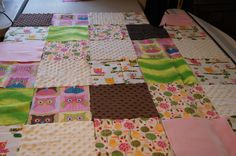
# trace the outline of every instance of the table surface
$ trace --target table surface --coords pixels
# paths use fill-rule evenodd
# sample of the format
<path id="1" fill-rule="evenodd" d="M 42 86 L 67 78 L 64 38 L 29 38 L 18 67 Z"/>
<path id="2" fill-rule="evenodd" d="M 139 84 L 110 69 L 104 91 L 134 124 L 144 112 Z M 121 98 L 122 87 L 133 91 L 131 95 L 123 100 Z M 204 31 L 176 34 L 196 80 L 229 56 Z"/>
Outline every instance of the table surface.
<path id="1" fill-rule="evenodd" d="M 40 4 L 38 0 L 29 0 L 29 1 L 23 13 L 79 13 L 84 12 L 82 13 L 95 12 L 115 12 L 136 11 L 142 11 L 141 7 L 140 6 L 137 1 L 138 0 L 86 0 L 79 2 L 62 2 L 62 0 L 40 0 Z"/>

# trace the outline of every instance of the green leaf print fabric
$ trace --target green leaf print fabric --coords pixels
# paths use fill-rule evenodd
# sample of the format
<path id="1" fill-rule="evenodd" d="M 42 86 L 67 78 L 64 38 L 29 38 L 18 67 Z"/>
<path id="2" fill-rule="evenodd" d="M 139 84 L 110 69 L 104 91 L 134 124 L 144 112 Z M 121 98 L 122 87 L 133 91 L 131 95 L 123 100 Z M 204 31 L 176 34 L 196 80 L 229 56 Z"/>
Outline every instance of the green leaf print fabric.
<path id="1" fill-rule="evenodd" d="M 30 108 L 30 104 L 32 99 L 33 93 L 33 89 L 27 88 L 16 89 L 12 89 L 0 88 L 0 125 L 6 125 L 23 124 L 27 121 L 28 115 Z"/>
<path id="2" fill-rule="evenodd" d="M 139 59 L 138 62 L 141 68 L 146 82 L 151 83 L 170 83 L 174 82 L 182 84 L 193 84 L 197 83 L 197 80 L 189 67 L 183 58 L 171 59 L 160 59 L 152 58 L 154 59 L 146 58 L 142 58 L 144 59 Z"/>
<path id="3" fill-rule="evenodd" d="M 88 26 L 52 26 L 50 27 L 49 28 L 49 33 L 48 31 L 47 41 L 71 41 L 84 40 L 88 40 Z"/>

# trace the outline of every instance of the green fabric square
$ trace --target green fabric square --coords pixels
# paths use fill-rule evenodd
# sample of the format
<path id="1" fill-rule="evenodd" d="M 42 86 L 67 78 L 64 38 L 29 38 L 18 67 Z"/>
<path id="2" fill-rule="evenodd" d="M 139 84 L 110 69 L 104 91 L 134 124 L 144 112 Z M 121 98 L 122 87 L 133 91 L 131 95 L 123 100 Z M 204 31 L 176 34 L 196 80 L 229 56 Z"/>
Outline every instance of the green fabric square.
<path id="1" fill-rule="evenodd" d="M 140 66 L 144 76 L 145 81 L 149 83 L 174 83 L 172 82 L 183 84 L 193 84 L 197 83 L 197 80 L 189 67 L 183 58 L 171 59 L 166 58 L 162 59 L 152 58 L 144 58 L 142 59 L 138 59 L 138 62 Z"/>
<path id="2" fill-rule="evenodd" d="M 71 41 L 84 40 L 88 40 L 88 26 L 50 26 L 48 31 L 48 35 L 46 40 L 49 41 Z"/>
<path id="3" fill-rule="evenodd" d="M 22 124 L 26 123 L 28 116 L 28 115 L 30 109 L 30 105 L 32 100 L 33 94 L 33 89 L 29 88 L 9 89 L 4 88 L 0 88 L 0 125 L 9 125 Z"/>

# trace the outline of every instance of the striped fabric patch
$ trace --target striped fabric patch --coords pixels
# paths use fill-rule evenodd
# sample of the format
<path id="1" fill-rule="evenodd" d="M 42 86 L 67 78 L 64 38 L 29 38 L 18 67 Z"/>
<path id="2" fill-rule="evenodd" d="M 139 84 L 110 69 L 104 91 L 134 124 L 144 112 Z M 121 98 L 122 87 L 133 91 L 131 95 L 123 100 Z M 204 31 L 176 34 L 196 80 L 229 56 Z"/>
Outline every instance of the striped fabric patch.
<path id="1" fill-rule="evenodd" d="M 151 83 L 170 83 L 174 82 L 184 84 L 193 84 L 197 83 L 197 80 L 189 67 L 183 58 L 180 58 L 176 59 L 139 59 L 138 62 L 143 72 L 145 81 Z"/>
<path id="2" fill-rule="evenodd" d="M 88 40 L 88 26 L 52 26 L 50 27 L 49 28 L 49 33 L 48 31 L 47 41 L 69 41 L 84 40 Z"/>

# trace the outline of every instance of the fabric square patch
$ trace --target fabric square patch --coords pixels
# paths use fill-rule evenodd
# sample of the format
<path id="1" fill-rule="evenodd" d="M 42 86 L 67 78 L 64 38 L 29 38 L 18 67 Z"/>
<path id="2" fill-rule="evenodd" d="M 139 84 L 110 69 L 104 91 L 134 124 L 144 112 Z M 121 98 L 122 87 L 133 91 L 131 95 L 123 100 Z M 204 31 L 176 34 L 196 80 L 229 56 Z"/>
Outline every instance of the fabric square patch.
<path id="1" fill-rule="evenodd" d="M 146 17 L 143 12 L 125 12 L 123 13 L 124 15 L 125 23 L 126 25 L 133 24 L 149 24 L 149 23 Z"/>
<path id="2" fill-rule="evenodd" d="M 96 149 L 97 155 L 109 155 L 126 156 L 124 155 L 131 156 L 137 155 L 154 156 L 167 156 L 170 151 L 170 145 L 167 138 L 162 125 L 158 118 L 136 118 L 134 119 L 122 119 L 124 120 L 118 119 L 114 120 L 106 119 L 94 119 L 95 135 L 96 145 Z"/>
<path id="3" fill-rule="evenodd" d="M 121 40 L 128 39 L 129 37 L 128 32 L 125 26 L 115 25 L 89 25 L 89 40 L 93 41 L 102 40 L 116 40 L 114 39 Z"/>
<path id="4" fill-rule="evenodd" d="M 0 45 L 1 49 L 0 50 L 0 61 L 14 61 L 25 62 L 36 61 L 40 61 L 42 53 L 43 53 L 44 41 L 26 41 L 24 42 L 1 42 Z"/>
<path id="5" fill-rule="evenodd" d="M 205 89 L 206 94 L 212 102 L 218 113 L 222 116 L 228 117 L 232 116 L 236 116 L 236 109 L 235 105 L 236 97 L 236 89 L 235 85 L 203 85 L 204 91 Z"/>
<path id="6" fill-rule="evenodd" d="M 66 59 L 64 60 L 70 59 L 74 60 L 83 59 L 88 59 L 89 45 L 88 41 L 84 41 L 78 41 L 60 42 L 46 42 L 45 45 L 44 49 L 43 58 L 45 60 L 61 60 Z"/>
<path id="7" fill-rule="evenodd" d="M 31 114 L 39 115 L 44 114 L 54 114 L 58 112 L 59 108 L 59 106 L 60 100 L 58 96 L 59 92 L 59 89 L 55 88 L 38 88 L 35 93 L 34 96 L 30 113 Z"/>
<path id="8" fill-rule="evenodd" d="M 55 14 L 53 15 L 52 24 L 54 26 L 63 26 L 80 25 L 88 25 L 88 14 L 83 13 L 85 14 L 79 13 L 81 14 Z"/>
<path id="9" fill-rule="evenodd" d="M 211 85 L 216 84 L 216 85 L 221 84 L 236 84 L 236 67 L 230 60 L 226 61 L 215 59 L 189 59 L 187 58 L 186 60 L 187 62 L 190 66 L 201 84 L 207 85 Z"/>
<path id="10" fill-rule="evenodd" d="M 201 40 L 182 39 L 182 40 L 173 39 L 173 40 L 175 44 L 178 48 L 180 52 L 183 57 L 199 59 L 210 58 L 214 59 L 218 59 L 226 61 L 230 59 L 222 52 L 222 51 L 211 39 Z"/>
<path id="11" fill-rule="evenodd" d="M 92 84 L 94 85 L 107 84 L 132 83 L 142 83 L 144 82 L 142 74 L 140 69 L 136 61 L 103 61 L 105 62 L 97 61 L 92 61 L 90 62 L 91 66 L 91 70 Z"/>
<path id="12" fill-rule="evenodd" d="M 21 135 L 22 127 L 20 126 L 0 126 L 0 153 L 2 156 L 6 156 L 10 155 L 11 156 L 17 155 L 18 147 L 19 149 L 19 144 L 21 140 L 22 134 Z"/>
<path id="13" fill-rule="evenodd" d="M 212 119 L 217 118 L 219 117 L 211 102 L 208 97 L 207 98 L 203 89 L 199 84 L 191 86 L 175 84 L 173 83 L 169 84 L 165 84 L 161 83 L 159 84 L 149 84 L 148 83 L 150 92 L 153 98 L 153 100 L 156 106 L 156 108 L 162 120 L 163 119 L 183 118 L 198 117 Z"/>
<path id="14" fill-rule="evenodd" d="M 89 24 L 92 25 L 96 24 L 103 25 L 114 24 L 118 24 L 123 25 L 125 23 L 124 19 L 124 15 L 121 13 L 90 13 L 89 16 Z"/>
<path id="15" fill-rule="evenodd" d="M 156 39 L 138 40 L 134 40 L 132 41 L 137 55 L 141 58 L 168 58 L 168 55 L 170 58 L 174 58 L 181 57 L 181 56 L 178 49 L 174 44 L 171 39 L 167 38 L 162 38 L 164 39 Z"/>
<path id="16" fill-rule="evenodd" d="M 21 14 L 17 20 L 15 21 L 14 22 L 13 27 L 18 27 L 35 26 L 49 26 L 51 25 L 51 21 L 53 16 L 53 14 Z"/>
<path id="17" fill-rule="evenodd" d="M 93 117 L 94 118 L 105 119 L 109 118 L 110 119 L 125 119 L 125 118 L 129 119 L 139 117 L 156 117 L 158 114 L 156 110 L 150 94 L 145 83 L 139 84 L 128 84 L 130 85 L 122 84 L 110 85 L 90 86 L 91 101 L 90 99 L 91 105 L 91 110 Z"/>
<path id="18" fill-rule="evenodd" d="M 177 39 L 179 40 L 183 39 L 200 40 L 204 40 L 209 39 L 209 38 L 205 32 L 198 26 L 194 25 L 195 26 L 165 26 L 165 28 L 169 34 L 171 38 Z"/>
<path id="19" fill-rule="evenodd" d="M 211 120 L 204 119 L 198 118 L 193 118 L 189 119 L 179 119 L 167 120 L 163 121 L 163 126 L 169 139 L 171 146 L 174 151 L 176 156 L 200 156 L 198 155 L 218 156 L 225 155 L 232 156 L 236 155 L 235 145 L 236 143 L 236 136 L 231 129 L 226 119 L 222 118 Z"/>
<path id="20" fill-rule="evenodd" d="M 59 122 L 64 122 L 79 121 L 90 121 L 92 120 L 92 116 L 90 111 L 79 111 L 75 112 L 67 112 L 59 113 Z"/>
<path id="21" fill-rule="evenodd" d="M 91 40 L 89 49 L 90 53 L 90 57 L 92 61 L 97 60 L 112 60 L 131 59 L 136 59 L 137 57 L 134 50 L 131 40 L 114 40 L 110 41 L 92 41 Z"/>
<path id="22" fill-rule="evenodd" d="M 35 82 L 38 65 L 38 63 L 18 63 L 14 64 L 11 64 L 11 69 L 8 74 L 9 75 L 5 75 L 4 83 L 3 87 L 10 88 L 31 88 L 33 87 Z"/>
<path id="23" fill-rule="evenodd" d="M 23 88 L 25 89 L 10 89 L 0 88 L 0 116 L 1 120 L 0 121 L 0 125 L 10 125 L 23 124 L 27 121 L 28 115 L 30 109 L 30 105 L 33 95 L 33 89 Z"/>
<path id="24" fill-rule="evenodd" d="M 15 41 L 20 42 L 28 40 L 45 40 L 48 33 L 48 27 L 10 27 L 8 31 L 6 32 L 5 36 L 4 41 Z"/>
<path id="25" fill-rule="evenodd" d="M 88 26 L 80 25 L 76 26 L 50 26 L 49 28 L 48 35 L 46 40 L 49 41 L 71 41 L 84 40 L 88 40 Z"/>
<path id="26" fill-rule="evenodd" d="M 40 63 L 36 79 L 36 82 L 35 87 L 39 88 L 50 87 L 66 86 L 85 85 L 89 85 L 91 81 L 90 74 L 90 67 L 86 60 L 78 60 L 74 61 L 70 60 L 50 61 L 44 61 L 44 60 L 40 62 Z"/>
<path id="27" fill-rule="evenodd" d="M 66 87 L 61 89 L 60 107 L 60 112 L 80 111 L 88 111 L 90 110 L 90 106 L 89 99 L 90 98 L 89 93 L 89 87 L 76 86 L 74 87 Z"/>
<path id="28" fill-rule="evenodd" d="M 155 27 L 151 25 L 147 24 L 142 24 L 138 25 L 126 25 L 129 35 L 132 41 L 133 40 L 141 40 L 153 38 L 169 38 L 169 36 L 165 29 L 160 27 Z"/>
<path id="29" fill-rule="evenodd" d="M 0 62 L 0 87 L 4 87 L 4 82 L 5 84 L 6 78 L 7 78 L 9 74 L 12 69 L 11 70 L 12 67 L 10 63 L 4 62 Z"/>
<path id="30" fill-rule="evenodd" d="M 36 156 L 49 155 L 76 155 L 91 156 L 95 155 L 95 146 L 93 122 L 85 121 L 78 122 L 73 122 L 57 123 L 37 125 L 25 125 L 23 128 L 23 136 L 22 141 L 20 146 L 19 155 L 24 156 L 32 155 Z"/>
<path id="31" fill-rule="evenodd" d="M 108 84 L 115 84 L 124 83 L 123 75 L 122 70 L 120 64 L 120 62 L 116 61 L 98 62 L 100 61 L 91 61 L 90 63 L 91 67 L 91 71 L 92 83 L 93 85 Z"/>
<path id="32" fill-rule="evenodd" d="M 125 83 L 128 84 L 138 83 L 142 83 L 144 82 L 143 75 L 139 66 L 136 60 L 132 61 L 131 60 L 129 61 L 124 61 L 120 62 L 124 78 Z"/>
<path id="33" fill-rule="evenodd" d="M 138 62 L 140 66 L 144 76 L 145 81 L 149 83 L 169 83 L 174 82 L 182 84 L 194 84 L 198 82 L 191 70 L 188 66 L 184 59 L 180 58 L 176 59 L 138 59 Z"/>

